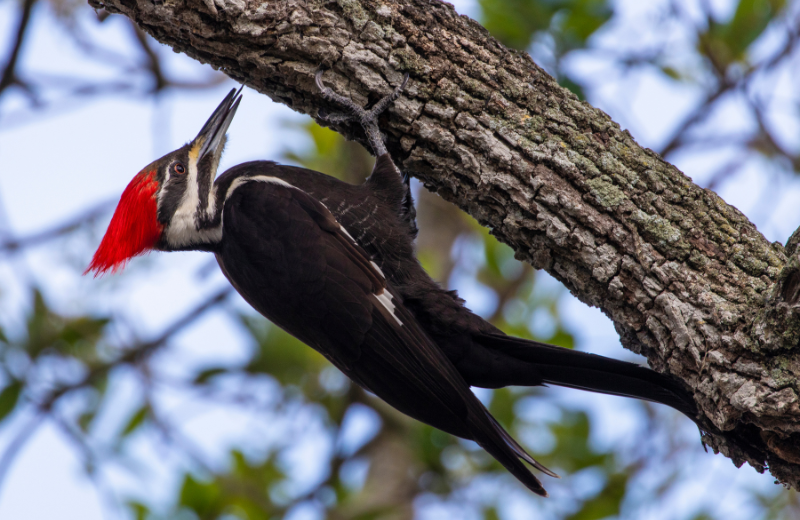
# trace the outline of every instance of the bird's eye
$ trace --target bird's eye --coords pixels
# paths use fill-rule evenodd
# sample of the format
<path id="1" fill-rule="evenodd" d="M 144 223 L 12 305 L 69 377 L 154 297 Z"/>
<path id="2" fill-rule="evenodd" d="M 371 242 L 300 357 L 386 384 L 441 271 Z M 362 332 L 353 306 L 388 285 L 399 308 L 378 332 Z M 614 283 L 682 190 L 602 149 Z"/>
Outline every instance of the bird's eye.
<path id="1" fill-rule="evenodd" d="M 181 163 L 176 163 L 173 168 L 176 173 L 180 174 L 184 174 L 185 172 L 185 168 L 183 164 Z"/>

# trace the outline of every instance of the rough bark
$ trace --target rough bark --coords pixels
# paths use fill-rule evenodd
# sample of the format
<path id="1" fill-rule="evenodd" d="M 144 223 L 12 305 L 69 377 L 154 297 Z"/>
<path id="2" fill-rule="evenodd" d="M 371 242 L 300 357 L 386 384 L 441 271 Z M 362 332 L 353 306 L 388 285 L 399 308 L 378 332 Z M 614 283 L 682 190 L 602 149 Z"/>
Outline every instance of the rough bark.
<path id="1" fill-rule="evenodd" d="M 409 72 L 409 86 L 382 123 L 393 158 L 430 188 L 470 213 L 525 260 L 557 277 L 582 301 L 602 309 L 614 322 L 624 347 L 645 355 L 655 369 L 677 375 L 691 388 L 712 432 L 703 437 L 708 445 L 741 465 L 745 460 L 761 472 L 768 468 L 781 483 L 800 488 L 800 357 L 798 308 L 800 258 L 777 243 L 769 243 L 745 216 L 714 193 L 701 188 L 651 150 L 641 147 L 603 112 L 579 100 L 534 64 L 528 55 L 506 49 L 473 20 L 456 14 L 451 5 L 429 0 L 104 0 L 90 0 L 95 7 L 126 15 L 160 41 L 218 69 L 298 111 L 317 117 L 325 104 L 312 80 L 317 68 L 326 66 L 325 83 L 363 104 L 389 92 Z M 347 136 L 360 137 L 357 127 L 336 127 Z"/>

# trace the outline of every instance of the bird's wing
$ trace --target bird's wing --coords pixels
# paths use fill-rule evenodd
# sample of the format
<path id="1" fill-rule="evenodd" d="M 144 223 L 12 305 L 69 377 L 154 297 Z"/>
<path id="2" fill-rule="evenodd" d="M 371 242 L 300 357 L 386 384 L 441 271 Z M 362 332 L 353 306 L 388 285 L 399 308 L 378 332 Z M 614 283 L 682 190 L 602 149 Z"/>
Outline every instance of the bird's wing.
<path id="1" fill-rule="evenodd" d="M 355 381 L 404 413 L 450 433 L 475 441 L 496 458 L 532 491 L 545 495 L 541 484 L 521 461 L 520 457 L 547 471 L 530 457 L 491 416 L 441 350 L 424 332 L 377 266 L 324 205 L 301 190 L 281 183 L 250 182 L 230 197 L 225 206 L 223 239 L 218 258 L 229 279 L 251 305 L 289 332 L 318 350 Z"/>

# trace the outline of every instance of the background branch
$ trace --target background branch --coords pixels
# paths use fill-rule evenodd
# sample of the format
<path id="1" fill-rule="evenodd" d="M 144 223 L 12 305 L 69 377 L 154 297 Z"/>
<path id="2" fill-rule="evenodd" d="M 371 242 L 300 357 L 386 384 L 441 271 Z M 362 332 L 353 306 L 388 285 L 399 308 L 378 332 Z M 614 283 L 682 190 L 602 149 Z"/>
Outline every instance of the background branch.
<path id="1" fill-rule="evenodd" d="M 16 72 L 17 65 L 22 46 L 25 40 L 25 34 L 28 28 L 32 10 L 37 0 L 24 0 L 14 41 L 11 48 L 8 58 L 6 59 L 2 74 L 0 77 L 0 96 L 9 87 L 15 84 L 21 84 Z"/>

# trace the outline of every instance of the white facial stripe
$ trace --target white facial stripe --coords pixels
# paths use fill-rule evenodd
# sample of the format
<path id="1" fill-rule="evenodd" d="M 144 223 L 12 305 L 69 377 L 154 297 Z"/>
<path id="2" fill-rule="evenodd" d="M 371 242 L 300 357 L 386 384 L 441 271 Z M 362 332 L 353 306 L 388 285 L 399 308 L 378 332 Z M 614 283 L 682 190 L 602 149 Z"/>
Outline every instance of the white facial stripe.
<path id="1" fill-rule="evenodd" d="M 218 233 L 221 239 L 221 230 L 199 230 L 196 217 L 199 205 L 199 189 L 197 184 L 198 172 L 198 158 L 199 148 L 196 144 L 189 152 L 187 179 L 187 186 L 182 199 L 170 222 L 166 235 L 168 243 L 176 247 L 183 247 L 195 243 L 208 241 L 215 238 Z M 168 185 L 165 179 L 165 187 Z"/>
<path id="2" fill-rule="evenodd" d="M 395 312 L 396 309 L 393 303 L 393 298 L 391 294 L 384 290 L 383 290 L 378 294 L 374 294 L 379 303 L 390 313 L 397 323 L 401 326 L 403 325 L 402 321 L 398 318 Z"/>
<path id="3" fill-rule="evenodd" d="M 174 162 L 167 167 L 165 173 L 165 177 L 162 183 L 162 186 L 166 187 L 171 177 L 171 173 L 170 172 L 174 163 Z M 161 188 L 157 196 L 158 203 L 157 201 L 157 206 L 160 208 L 162 205 L 163 198 L 167 190 Z"/>

